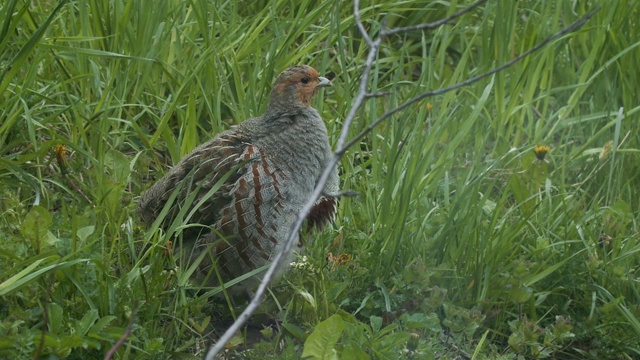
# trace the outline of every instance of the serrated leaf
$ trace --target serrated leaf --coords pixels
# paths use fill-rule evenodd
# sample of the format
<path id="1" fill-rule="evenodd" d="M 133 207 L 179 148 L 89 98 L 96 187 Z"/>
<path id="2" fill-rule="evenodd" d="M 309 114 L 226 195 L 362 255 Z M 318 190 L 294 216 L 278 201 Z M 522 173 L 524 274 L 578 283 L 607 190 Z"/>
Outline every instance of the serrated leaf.
<path id="1" fill-rule="evenodd" d="M 89 332 L 89 335 L 98 338 L 102 338 L 100 335 L 110 322 L 116 319 L 116 316 L 108 315 L 110 316 L 105 316 L 99 319 L 92 327 Z"/>
<path id="2" fill-rule="evenodd" d="M 533 292 L 532 288 L 528 287 L 514 287 L 512 288 L 511 288 L 507 295 L 510 300 L 516 303 L 523 303 L 529 300 L 532 296 Z"/>
<path id="3" fill-rule="evenodd" d="M 440 320 L 435 313 L 426 314 L 420 313 L 414 313 L 414 314 L 403 316 L 402 320 L 407 329 L 418 329 L 425 328 L 435 332 L 442 331 L 440 324 Z"/>
<path id="4" fill-rule="evenodd" d="M 338 315 L 334 315 L 319 323 L 314 330 L 314 332 L 309 336 L 305 342 L 303 351 L 302 358 L 307 359 L 329 360 L 338 359 L 337 353 L 334 347 L 341 336 L 344 329 L 344 324 L 342 318 Z"/>

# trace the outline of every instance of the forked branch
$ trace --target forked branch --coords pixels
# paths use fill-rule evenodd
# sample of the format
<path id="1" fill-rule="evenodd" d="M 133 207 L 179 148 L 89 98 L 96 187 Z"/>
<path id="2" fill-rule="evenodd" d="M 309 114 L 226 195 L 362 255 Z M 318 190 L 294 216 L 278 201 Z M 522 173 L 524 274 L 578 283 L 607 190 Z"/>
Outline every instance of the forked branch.
<path id="1" fill-rule="evenodd" d="M 482 79 L 499 72 L 517 63 L 526 57 L 538 51 L 553 41 L 580 28 L 601 8 L 597 7 L 570 25 L 548 37 L 538 44 L 504 64 L 481 74 L 451 86 L 432 91 L 424 92 L 412 98 L 399 106 L 387 111 L 349 141 L 347 141 L 349 130 L 360 108 L 365 100 L 379 96 L 377 93 L 371 93 L 367 90 L 372 67 L 383 38 L 391 35 L 413 31 L 436 28 L 448 24 L 453 20 L 469 12 L 483 4 L 487 0 L 480 0 L 449 16 L 435 22 L 391 29 L 382 29 L 376 38 L 372 39 L 367 32 L 360 18 L 359 0 L 354 0 L 354 17 L 358 27 L 369 48 L 357 94 L 344 122 L 334 154 L 319 180 L 312 195 L 299 213 L 283 248 L 276 256 L 273 262 L 267 271 L 251 302 L 222 336 L 214 346 L 210 348 L 206 356 L 206 360 L 213 360 L 218 353 L 223 350 L 225 345 L 246 322 L 250 316 L 258 307 L 269 283 L 272 279 L 278 264 L 288 255 L 307 216 L 310 212 L 318 198 L 323 194 L 323 190 L 334 168 L 348 149 L 358 142 L 384 120 L 398 112 L 427 97 L 443 94 L 477 82 Z"/>

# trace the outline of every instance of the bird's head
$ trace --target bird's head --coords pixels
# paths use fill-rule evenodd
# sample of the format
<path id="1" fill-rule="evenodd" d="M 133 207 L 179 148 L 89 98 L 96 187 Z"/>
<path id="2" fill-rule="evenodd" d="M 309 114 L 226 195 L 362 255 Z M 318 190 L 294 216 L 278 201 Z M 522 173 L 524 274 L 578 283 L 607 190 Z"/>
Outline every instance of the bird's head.
<path id="1" fill-rule="evenodd" d="M 310 107 L 310 102 L 312 97 L 320 87 L 331 86 L 331 81 L 321 76 L 314 68 L 304 65 L 289 68 L 280 74 L 276 80 L 271 93 L 270 100 L 267 113 L 287 113 L 301 107 Z"/>

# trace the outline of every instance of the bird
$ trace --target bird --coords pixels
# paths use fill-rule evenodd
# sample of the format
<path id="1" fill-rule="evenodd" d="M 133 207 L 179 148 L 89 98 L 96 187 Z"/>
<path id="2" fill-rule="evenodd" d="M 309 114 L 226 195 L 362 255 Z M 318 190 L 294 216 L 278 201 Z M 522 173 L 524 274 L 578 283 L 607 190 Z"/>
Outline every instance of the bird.
<path id="1" fill-rule="evenodd" d="M 219 286 L 218 276 L 212 271 L 216 266 L 224 283 L 269 263 L 283 247 L 299 212 L 310 197 L 322 173 L 333 155 L 326 126 L 318 111 L 311 106 L 311 100 L 318 90 L 332 85 L 331 81 L 319 75 L 318 71 L 306 64 L 285 69 L 275 80 L 265 113 L 261 116 L 247 119 L 198 146 L 184 157 L 139 198 L 137 212 L 144 225 L 148 227 L 155 222 L 164 210 L 166 214 L 159 226 L 166 231 L 180 214 L 192 214 L 184 228 L 182 244 L 179 249 L 184 261 L 202 258 L 191 279 L 204 286 Z M 306 219 L 306 229 L 321 230 L 335 220 L 339 182 L 338 172 L 334 168 L 320 196 Z M 236 293 L 249 292 L 259 284 L 259 279 L 254 276 L 233 287 Z M 284 274 L 295 255 L 291 254 L 277 267 L 276 278 Z M 298 248 L 303 248 L 297 233 L 295 243 Z"/>

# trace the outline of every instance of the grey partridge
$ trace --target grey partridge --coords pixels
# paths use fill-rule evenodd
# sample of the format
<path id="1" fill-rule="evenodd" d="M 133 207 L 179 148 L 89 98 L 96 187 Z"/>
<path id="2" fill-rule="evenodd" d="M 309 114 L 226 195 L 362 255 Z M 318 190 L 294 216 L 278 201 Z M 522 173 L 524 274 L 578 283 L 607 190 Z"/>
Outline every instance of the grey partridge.
<path id="1" fill-rule="evenodd" d="M 183 257 L 194 259 L 207 251 L 197 269 L 197 279 L 217 279 L 216 273 L 209 273 L 213 265 L 217 266 L 225 282 L 269 263 L 281 249 L 292 228 L 298 213 L 309 198 L 321 174 L 332 155 L 326 127 L 317 110 L 310 106 L 311 99 L 320 87 L 330 86 L 331 82 L 310 66 L 295 66 L 284 71 L 276 79 L 265 114 L 261 117 L 251 118 L 223 132 L 196 148 L 171 169 L 142 196 L 136 210 L 147 227 L 156 220 L 175 191 L 174 200 L 161 224 L 166 231 L 181 210 L 183 214 L 193 214 L 187 223 L 203 225 L 185 228 L 182 249 Z M 332 196 L 321 196 L 307 218 L 307 228 L 321 228 L 333 221 L 338 200 Z M 336 193 L 339 188 L 338 174 L 335 170 L 324 189 L 325 194 Z M 244 282 L 239 288 L 250 289 L 259 283 L 255 278 Z M 277 276 L 281 275 L 292 259 L 291 255 L 278 269 Z M 207 280 L 206 285 L 218 285 L 216 280 Z"/>

